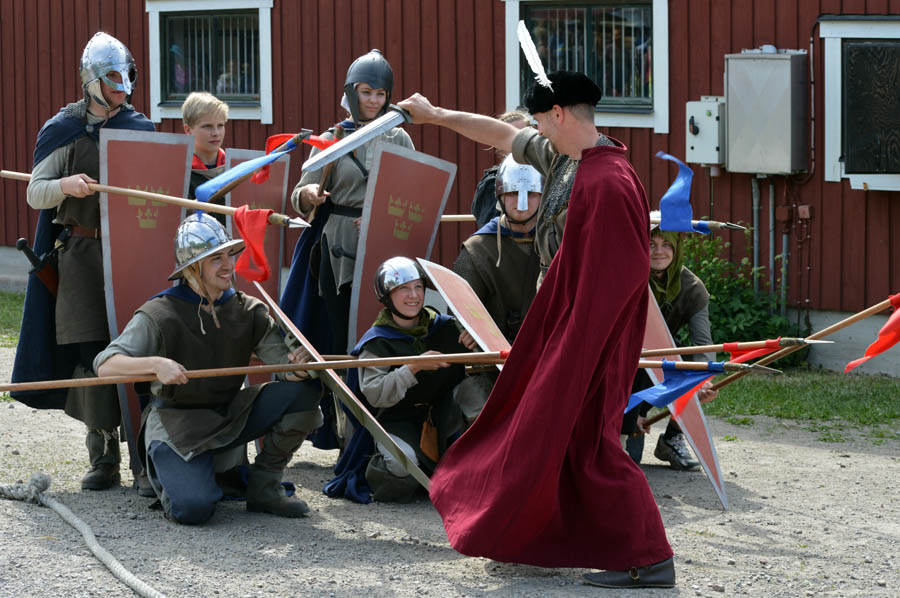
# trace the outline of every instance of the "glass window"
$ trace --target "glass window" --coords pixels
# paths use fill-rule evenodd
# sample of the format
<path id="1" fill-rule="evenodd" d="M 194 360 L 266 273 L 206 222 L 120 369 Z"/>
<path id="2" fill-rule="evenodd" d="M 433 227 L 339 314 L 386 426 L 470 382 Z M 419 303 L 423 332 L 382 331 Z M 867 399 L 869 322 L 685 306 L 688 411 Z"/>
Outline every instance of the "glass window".
<path id="1" fill-rule="evenodd" d="M 569 70 L 584 72 L 601 86 L 603 97 L 597 108 L 606 111 L 650 112 L 653 108 L 652 50 L 652 6 L 648 3 L 607 3 L 588 4 L 526 4 L 522 6 L 523 19 L 530 31 L 546 71 Z M 534 75 L 520 51 L 520 90 L 523 95 L 534 80 Z"/>
<path id="2" fill-rule="evenodd" d="M 232 106 L 260 106 L 260 64 L 259 17 L 257 9 L 211 13 L 186 12 L 160 13 L 161 103 L 165 105 L 180 105 L 191 91 L 209 91 Z"/>

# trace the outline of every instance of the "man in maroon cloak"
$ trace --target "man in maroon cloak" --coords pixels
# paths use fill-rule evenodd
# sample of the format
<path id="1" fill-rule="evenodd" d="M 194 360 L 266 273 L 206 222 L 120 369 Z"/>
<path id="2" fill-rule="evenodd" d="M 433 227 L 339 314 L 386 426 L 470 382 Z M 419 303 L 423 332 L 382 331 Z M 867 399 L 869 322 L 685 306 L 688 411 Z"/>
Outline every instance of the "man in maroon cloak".
<path id="1" fill-rule="evenodd" d="M 471 428 L 448 450 L 432 479 L 430 497 L 442 517 L 451 545 L 462 554 L 547 567 L 589 567 L 607 570 L 585 575 L 585 582 L 606 587 L 673 587 L 675 580 L 674 564 L 659 512 L 644 475 L 623 450 L 619 438 L 621 421 L 639 356 L 646 322 L 649 264 L 649 205 L 642 185 L 625 155 L 626 146 L 599 134 L 593 123 L 593 106 L 600 98 L 599 88 L 581 73 L 558 72 L 550 75 L 553 90 L 536 86 L 526 95 L 526 104 L 538 124 L 538 132 L 517 129 L 489 117 L 434 107 L 419 94 L 399 104 L 411 112 L 414 122 L 446 126 L 476 141 L 512 151 L 517 160 L 527 160 L 548 178 L 538 219 L 544 230 L 539 251 L 547 272 L 487 404 Z"/>

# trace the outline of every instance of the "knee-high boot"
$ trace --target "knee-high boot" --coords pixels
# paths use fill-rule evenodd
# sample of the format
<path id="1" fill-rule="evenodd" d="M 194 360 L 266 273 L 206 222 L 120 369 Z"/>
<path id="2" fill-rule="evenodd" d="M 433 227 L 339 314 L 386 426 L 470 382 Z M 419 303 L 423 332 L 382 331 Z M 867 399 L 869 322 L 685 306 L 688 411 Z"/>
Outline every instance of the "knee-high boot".
<path id="1" fill-rule="evenodd" d="M 287 497 L 281 483 L 285 467 L 308 434 L 322 424 L 322 413 L 317 410 L 292 413 L 284 415 L 263 438 L 263 448 L 251 466 L 246 496 L 247 510 L 255 512 L 265 512 L 284 517 L 302 517 L 308 513 L 309 507 L 304 501 L 294 497 Z"/>

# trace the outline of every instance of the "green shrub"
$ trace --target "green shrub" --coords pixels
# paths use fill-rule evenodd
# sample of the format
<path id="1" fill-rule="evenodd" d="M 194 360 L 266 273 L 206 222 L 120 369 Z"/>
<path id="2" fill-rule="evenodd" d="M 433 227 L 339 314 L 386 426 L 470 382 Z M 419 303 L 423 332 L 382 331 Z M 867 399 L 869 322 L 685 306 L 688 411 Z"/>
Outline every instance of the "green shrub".
<path id="1" fill-rule="evenodd" d="M 745 256 L 737 263 L 722 257 L 730 245 L 719 236 L 694 234 L 685 236 L 682 240 L 686 266 L 703 281 L 710 295 L 709 310 L 711 330 L 714 343 L 762 340 L 784 336 L 800 337 L 808 335 L 808 326 L 803 330 L 781 314 L 780 293 L 770 293 L 764 267 L 753 268 L 749 257 Z M 803 349 L 777 362 L 779 366 L 796 365 L 805 362 L 807 350 Z M 683 327 L 679 332 L 678 342 L 686 345 L 690 344 L 688 327 Z M 754 293 L 754 271 L 759 278 L 759 294 Z M 748 252 L 752 246 L 748 241 Z"/>

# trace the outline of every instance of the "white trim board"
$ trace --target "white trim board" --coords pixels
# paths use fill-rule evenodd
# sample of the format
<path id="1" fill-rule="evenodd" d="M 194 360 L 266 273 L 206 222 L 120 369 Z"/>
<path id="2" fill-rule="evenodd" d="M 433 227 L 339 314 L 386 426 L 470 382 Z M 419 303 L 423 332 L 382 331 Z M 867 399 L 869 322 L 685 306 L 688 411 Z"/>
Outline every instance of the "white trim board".
<path id="1" fill-rule="evenodd" d="M 259 120 L 263 124 L 272 124 L 273 120 L 272 97 L 273 93 L 272 78 L 271 12 L 275 0 L 145 0 L 145 5 L 149 18 L 149 45 L 148 52 L 150 103 L 150 121 L 158 123 L 164 118 L 181 119 L 181 108 L 173 106 L 160 106 L 161 95 L 160 48 L 160 12 L 203 11 L 215 12 L 224 10 L 251 9 L 258 9 L 260 51 L 260 107 L 229 107 L 229 120 Z"/>
<path id="2" fill-rule="evenodd" d="M 652 0 L 653 30 L 653 111 L 647 114 L 608 112 L 599 111 L 595 113 L 595 125 L 599 127 L 619 127 L 652 128 L 654 133 L 669 134 L 669 67 L 668 0 Z M 520 19 L 520 4 L 529 0 L 505 0 L 505 6 L 506 110 L 514 110 L 519 104 L 520 89 L 519 80 L 519 48 L 516 30 Z"/>

